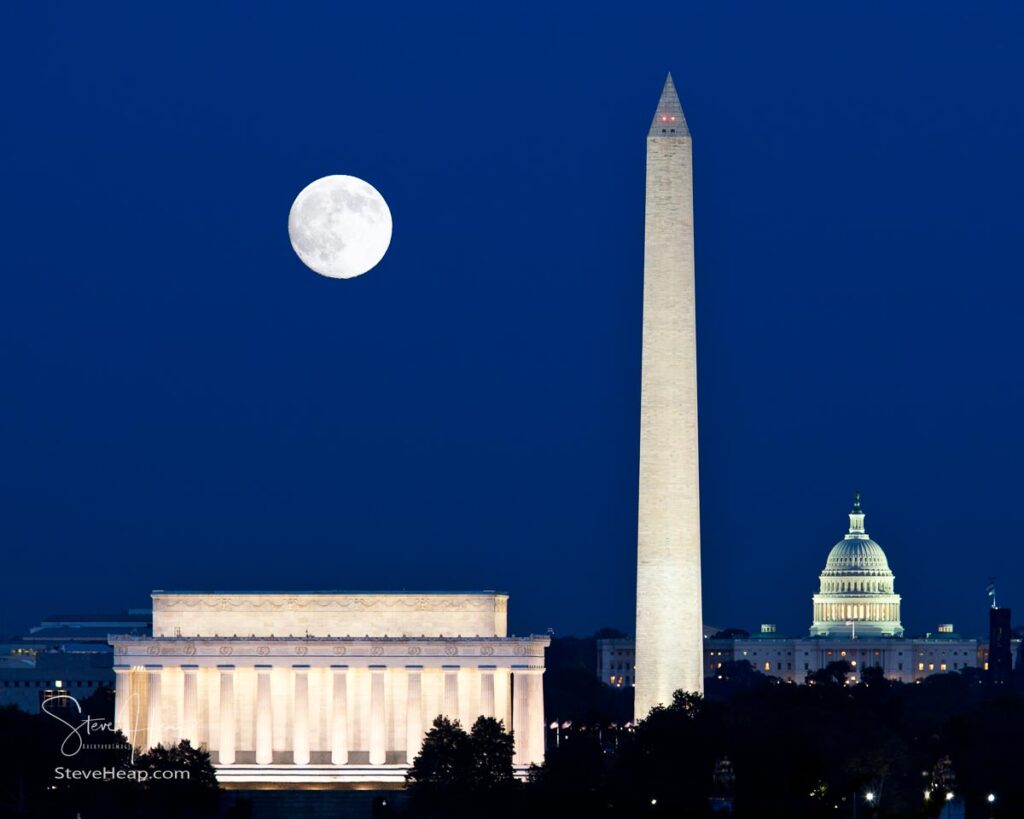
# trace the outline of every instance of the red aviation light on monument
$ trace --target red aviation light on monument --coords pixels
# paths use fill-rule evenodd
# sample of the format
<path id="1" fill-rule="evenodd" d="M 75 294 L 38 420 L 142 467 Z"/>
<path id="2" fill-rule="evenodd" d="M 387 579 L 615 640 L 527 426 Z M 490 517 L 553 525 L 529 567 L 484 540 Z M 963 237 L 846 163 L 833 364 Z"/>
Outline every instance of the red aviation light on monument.
<path id="1" fill-rule="evenodd" d="M 663 137 L 690 138 L 689 130 L 671 75 L 668 75 L 648 134 L 649 137 Z"/>

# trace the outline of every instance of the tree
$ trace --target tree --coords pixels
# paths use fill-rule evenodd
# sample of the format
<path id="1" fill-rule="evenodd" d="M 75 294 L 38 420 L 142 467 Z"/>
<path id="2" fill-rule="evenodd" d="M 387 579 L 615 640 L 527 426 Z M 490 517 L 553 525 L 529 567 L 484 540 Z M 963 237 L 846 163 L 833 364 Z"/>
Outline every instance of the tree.
<path id="1" fill-rule="evenodd" d="M 628 635 L 624 632 L 618 629 L 611 627 L 601 627 L 594 635 L 594 639 L 619 639 L 626 638 Z"/>
<path id="2" fill-rule="evenodd" d="M 407 777 L 410 788 L 423 794 L 442 791 L 465 785 L 471 779 L 472 763 L 472 752 L 467 733 L 463 730 L 458 720 L 451 720 L 444 716 L 438 716 L 424 738 L 420 751 L 414 760 Z"/>
<path id="3" fill-rule="evenodd" d="M 205 750 L 194 748 L 188 740 L 182 740 L 178 745 L 167 747 L 160 745 L 136 757 L 131 766 L 136 771 L 145 772 L 146 778 L 143 782 L 148 808 L 154 815 L 181 816 L 216 814 L 219 802 L 219 787 L 209 753 Z"/>
<path id="4" fill-rule="evenodd" d="M 470 787 L 478 791 L 490 791 L 509 786 L 514 782 L 513 762 L 514 748 L 514 737 L 504 730 L 503 722 L 493 718 L 480 716 L 471 729 L 469 740 L 471 756 Z"/>
<path id="5" fill-rule="evenodd" d="M 826 667 L 822 669 L 818 669 L 808 674 L 807 679 L 808 684 L 813 684 L 829 686 L 841 686 L 846 684 L 847 677 L 851 670 L 851 666 L 849 662 L 842 660 L 828 663 Z"/>
<path id="6" fill-rule="evenodd" d="M 503 809 L 512 807 L 505 797 L 512 793 L 516 785 L 513 770 L 514 739 L 512 735 L 505 731 L 503 723 L 492 718 L 480 717 L 468 734 L 457 721 L 438 715 L 406 777 L 413 800 L 421 810 L 443 816 L 478 815 L 496 815 L 496 806 Z"/>
<path id="7" fill-rule="evenodd" d="M 861 673 L 861 683 L 870 686 L 877 686 L 885 688 L 891 687 L 892 683 L 885 677 L 884 671 L 881 666 L 868 666 L 863 669 Z"/>
<path id="8" fill-rule="evenodd" d="M 728 627 L 712 635 L 712 639 L 723 639 L 744 638 L 750 638 L 750 632 L 741 628 L 732 627 Z"/>
<path id="9" fill-rule="evenodd" d="M 604 751 L 595 732 L 578 732 L 568 734 L 556 747 L 547 749 L 543 765 L 530 767 L 529 789 L 534 800 L 547 808 L 550 814 L 575 815 L 589 815 L 601 813 L 609 801 L 607 794 L 608 785 Z"/>

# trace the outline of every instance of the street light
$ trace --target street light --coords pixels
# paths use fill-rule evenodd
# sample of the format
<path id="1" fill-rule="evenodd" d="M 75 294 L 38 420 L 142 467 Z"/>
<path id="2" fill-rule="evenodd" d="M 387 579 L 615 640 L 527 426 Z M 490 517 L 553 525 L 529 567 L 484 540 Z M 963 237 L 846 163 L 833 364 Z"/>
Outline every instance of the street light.
<path id="1" fill-rule="evenodd" d="M 874 792 L 870 791 L 865 793 L 865 801 L 870 804 L 874 802 L 875 796 Z"/>
<path id="2" fill-rule="evenodd" d="M 990 804 L 994 803 L 996 800 L 996 795 L 993 793 L 989 793 L 986 798 L 987 802 Z"/>

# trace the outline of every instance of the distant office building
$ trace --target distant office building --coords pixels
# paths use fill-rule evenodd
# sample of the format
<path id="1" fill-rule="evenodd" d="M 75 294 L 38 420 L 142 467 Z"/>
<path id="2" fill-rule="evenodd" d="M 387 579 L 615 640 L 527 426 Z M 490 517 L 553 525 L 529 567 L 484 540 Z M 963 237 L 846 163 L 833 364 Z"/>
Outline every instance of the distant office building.
<path id="1" fill-rule="evenodd" d="M 598 677 L 607 685 L 618 688 L 625 687 L 632 687 L 634 683 L 635 655 L 635 641 L 633 637 L 600 639 L 597 641 Z"/>
<path id="2" fill-rule="evenodd" d="M 1001 608 L 994 606 L 990 608 L 989 625 L 989 649 L 988 666 L 993 682 L 1001 684 L 1010 683 L 1012 674 L 1011 629 L 1011 610 L 1007 608 Z"/>
<path id="3" fill-rule="evenodd" d="M 113 652 L 107 641 L 110 634 L 126 632 L 141 638 L 151 634 L 151 612 L 147 609 L 135 609 L 115 614 L 59 614 L 48 617 L 20 638 L 0 645 L 0 706 L 12 705 L 30 713 L 38 713 L 43 700 L 59 694 L 69 694 L 81 702 L 99 689 L 114 687 Z"/>
<path id="4" fill-rule="evenodd" d="M 618 688 L 631 687 L 635 684 L 635 641 L 631 636 L 622 638 L 606 638 L 597 640 L 598 677 L 607 685 Z M 719 633 L 720 629 L 704 625 L 703 636 L 705 641 Z"/>
<path id="5" fill-rule="evenodd" d="M 39 713 L 43 700 L 62 694 L 71 695 L 81 702 L 102 688 L 114 687 L 114 676 L 112 668 L 112 656 L 110 652 L 69 653 L 49 651 L 34 655 L 32 664 L 20 667 L 0 666 L 0 706 L 12 705 L 28 713 Z"/>
<path id="6" fill-rule="evenodd" d="M 38 645 L 63 646 L 70 644 L 94 644 L 107 652 L 111 651 L 107 641 L 109 635 L 113 633 L 125 633 L 143 636 L 151 634 L 152 614 L 151 609 L 130 609 L 124 612 L 109 614 L 58 614 L 46 618 L 37 626 L 30 628 L 29 632 L 22 638 L 24 642 Z"/>

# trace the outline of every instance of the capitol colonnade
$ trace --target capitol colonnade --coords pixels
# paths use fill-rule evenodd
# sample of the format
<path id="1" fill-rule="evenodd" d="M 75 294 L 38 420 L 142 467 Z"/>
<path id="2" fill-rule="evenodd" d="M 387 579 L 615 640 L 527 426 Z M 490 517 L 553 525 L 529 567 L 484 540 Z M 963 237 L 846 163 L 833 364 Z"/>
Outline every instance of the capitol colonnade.
<path id="1" fill-rule="evenodd" d="M 292 608 L 309 601 L 338 626 L 401 620 L 411 628 L 423 603 L 448 609 L 446 618 L 428 614 L 423 621 L 449 619 L 452 629 L 491 626 L 492 635 L 461 636 L 459 632 L 429 636 L 274 636 L 224 637 L 217 634 L 183 634 L 188 618 L 160 618 L 158 596 L 154 593 L 154 638 L 114 636 L 116 687 L 115 725 L 140 749 L 187 740 L 210 751 L 221 782 L 400 782 L 435 717 L 441 713 L 470 727 L 479 715 L 496 717 L 516 733 L 515 765 L 523 767 L 544 761 L 543 675 L 547 636 L 505 637 L 503 610 L 496 629 L 493 609 L 504 605 L 504 596 L 447 595 L 447 601 L 432 595 L 331 595 L 331 599 L 312 595 L 289 595 L 289 603 L 274 607 L 278 627 L 295 627 Z M 223 616 L 240 614 L 234 595 L 209 598 L 178 596 L 182 614 L 195 615 L 198 608 L 211 608 L 206 630 L 219 628 Z"/>
<path id="2" fill-rule="evenodd" d="M 855 600 L 851 602 L 837 603 L 824 603 L 814 602 L 814 621 L 834 621 L 859 620 L 882 621 L 898 621 L 900 616 L 899 611 L 899 605 L 895 603 L 874 603 L 870 597 L 863 600 Z"/>

